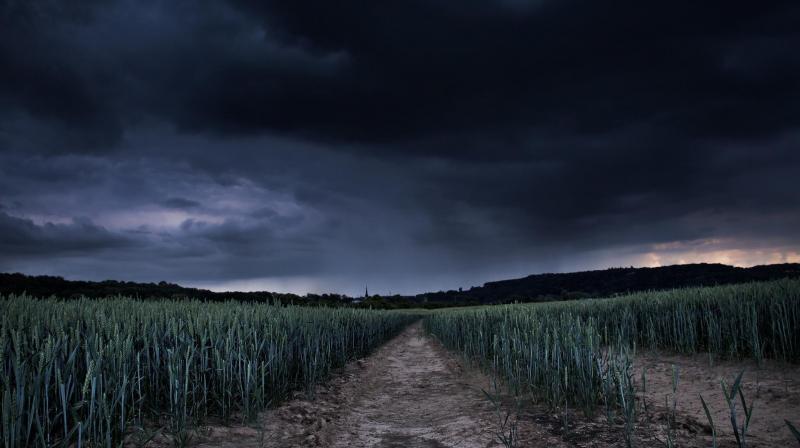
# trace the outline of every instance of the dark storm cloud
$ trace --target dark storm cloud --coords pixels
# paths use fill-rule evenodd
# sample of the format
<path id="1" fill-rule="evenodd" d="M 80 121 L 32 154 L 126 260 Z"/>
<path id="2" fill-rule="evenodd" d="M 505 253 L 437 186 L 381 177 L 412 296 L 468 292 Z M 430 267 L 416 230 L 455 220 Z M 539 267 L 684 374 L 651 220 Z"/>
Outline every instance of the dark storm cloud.
<path id="1" fill-rule="evenodd" d="M 180 209 L 190 209 L 200 207 L 200 203 L 196 201 L 184 198 L 174 197 L 164 200 L 162 204 L 166 207 Z"/>
<path id="2" fill-rule="evenodd" d="M 88 218 L 74 218 L 68 223 L 53 223 L 49 222 L 39 225 L 30 220 L 16 217 L 0 212 L 0 234 L 4 235 L 0 241 L 0 249 L 5 257 L 13 257 L 44 254 L 51 255 L 74 254 L 90 254 L 107 249 L 120 248 L 130 245 L 131 241 L 110 232 L 106 229 L 96 225 Z"/>
<path id="3" fill-rule="evenodd" d="M 475 284 L 494 277 L 637 262 L 656 246 L 689 252 L 763 246 L 780 255 L 798 251 L 800 218 L 800 76 L 800 6 L 795 2 L 669 2 L 489 1 L 332 2 L 162 1 L 31 2 L 0 0 L 0 212 L 3 268 L 94 277 L 217 282 L 266 277 L 304 277 L 303 284 L 341 288 L 368 280 L 396 291 Z"/>
<path id="4" fill-rule="evenodd" d="M 611 5 L 587 2 L 536 2 L 524 9 L 496 2 L 415 2 L 370 4 L 351 9 L 324 2 L 242 2 L 240 7 L 259 16 L 287 42 L 300 42 L 320 52 L 346 52 L 349 69 L 336 79 L 335 88 L 312 93 L 314 102 L 306 102 L 302 91 L 291 106 L 282 110 L 279 128 L 295 128 L 349 139 L 388 142 L 473 129 L 495 130 L 495 136 L 512 135 L 527 127 L 544 127 L 563 132 L 600 132 L 633 122 L 656 121 L 663 127 L 693 134 L 728 135 L 733 131 L 755 136 L 785 126 L 787 119 L 797 123 L 797 105 L 783 96 L 787 88 L 796 90 L 796 56 L 778 51 L 761 59 L 757 47 L 791 45 L 795 28 L 790 17 L 799 18 L 796 4 L 759 6 L 667 3 L 660 5 L 620 2 Z M 456 143 L 437 145 L 439 150 L 462 155 L 466 151 Z M 768 105 L 771 117 L 757 111 Z M 751 70 L 753 65 L 766 65 L 763 69 Z M 271 124 L 253 121 L 252 126 Z"/>
<path id="5" fill-rule="evenodd" d="M 80 55 L 61 43 L 70 27 L 85 25 L 91 18 L 92 1 L 73 4 L 53 2 L 19 2 L 11 0 L 0 3 L 0 58 L 3 68 L 0 72 L 0 100 L 5 104 L 0 113 L 4 131 L 17 130 L 25 133 L 24 138 L 5 141 L 0 136 L 0 143 L 6 146 L 17 146 L 42 151 L 44 144 L 90 149 L 114 143 L 120 136 L 121 126 L 113 109 L 113 99 L 103 97 L 95 84 L 103 81 L 85 72 L 81 67 Z"/>
<path id="6" fill-rule="evenodd" d="M 134 3 L 120 0 L 79 8 L 37 7 L 38 2 L 11 2 L 5 6 L 2 55 L 10 69 L 4 71 L 2 82 L 7 100 L 37 120 L 63 127 L 62 133 L 86 131 L 89 145 L 106 144 L 119 137 L 119 125 L 155 115 L 188 130 L 219 133 L 282 132 L 314 139 L 378 143 L 367 150 L 394 148 L 394 143 L 421 142 L 399 147 L 405 153 L 416 148 L 460 157 L 486 152 L 486 145 L 470 145 L 470 134 L 478 129 L 486 142 L 512 142 L 531 128 L 567 135 L 601 133 L 638 123 L 654 126 L 661 135 L 675 138 L 760 137 L 798 124 L 798 68 L 796 24 L 800 9 L 794 2 L 704 4 L 617 2 L 612 5 L 583 2 L 428 2 L 381 3 L 349 7 L 320 1 L 276 2 L 160 2 Z"/>

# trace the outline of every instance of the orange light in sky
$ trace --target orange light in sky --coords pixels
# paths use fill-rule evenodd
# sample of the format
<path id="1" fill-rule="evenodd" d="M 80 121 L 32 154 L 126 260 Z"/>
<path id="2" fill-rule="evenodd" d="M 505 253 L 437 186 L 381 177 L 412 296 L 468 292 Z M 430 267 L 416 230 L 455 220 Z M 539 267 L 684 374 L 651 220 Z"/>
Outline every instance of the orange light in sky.
<path id="1" fill-rule="evenodd" d="M 646 253 L 642 256 L 642 266 L 655 267 L 676 264 L 701 263 L 719 263 L 742 267 L 767 264 L 782 263 L 795 263 L 800 262 L 800 251 L 793 248 L 736 249 L 715 249 L 702 245 L 698 247 L 681 249 L 677 247 L 653 247 L 653 251 Z"/>

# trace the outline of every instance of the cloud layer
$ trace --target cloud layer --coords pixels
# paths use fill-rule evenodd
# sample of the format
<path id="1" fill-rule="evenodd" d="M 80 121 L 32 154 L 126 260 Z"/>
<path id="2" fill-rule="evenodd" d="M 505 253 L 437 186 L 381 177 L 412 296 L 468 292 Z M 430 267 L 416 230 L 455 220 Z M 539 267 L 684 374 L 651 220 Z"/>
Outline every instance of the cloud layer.
<path id="1" fill-rule="evenodd" d="M 0 256 L 0 269 L 95 279 L 167 280 L 207 286 L 360 292 L 366 282 L 376 292 L 406 292 L 474 285 L 484 281 L 536 272 L 702 260 L 749 264 L 794 259 L 800 247 L 800 77 L 799 5 L 795 2 L 745 3 L 687 2 L 595 4 L 571 1 L 423 1 L 344 5 L 327 2 L 167 1 L 100 0 L 85 3 L 0 1 Z"/>

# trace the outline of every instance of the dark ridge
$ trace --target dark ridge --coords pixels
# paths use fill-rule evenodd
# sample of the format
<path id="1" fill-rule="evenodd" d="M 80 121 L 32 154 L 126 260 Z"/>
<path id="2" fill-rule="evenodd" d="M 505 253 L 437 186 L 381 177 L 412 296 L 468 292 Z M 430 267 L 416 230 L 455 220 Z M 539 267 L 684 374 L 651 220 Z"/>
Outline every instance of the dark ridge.
<path id="1" fill-rule="evenodd" d="M 53 296 L 66 299 L 74 299 L 82 297 L 95 298 L 102 298 L 118 296 L 134 297 L 147 300 L 167 298 L 174 299 L 193 299 L 217 301 L 232 300 L 255 302 L 299 303 L 317 305 L 342 305 L 353 301 L 350 297 L 337 294 L 308 294 L 304 296 L 288 293 L 279 293 L 263 291 L 255 292 L 214 292 L 209 290 L 186 287 L 163 281 L 156 283 L 143 283 L 109 280 L 99 282 L 67 280 L 57 276 L 30 276 L 19 273 L 0 273 L 0 295 L 6 296 L 12 294 L 19 295 L 23 293 L 34 297 L 45 298 Z"/>
<path id="2" fill-rule="evenodd" d="M 364 298 L 355 298 L 338 294 L 309 294 L 301 295 L 261 291 L 257 292 L 217 292 L 201 289 L 184 287 L 163 281 L 158 283 L 142 283 L 108 280 L 99 282 L 66 280 L 56 276 L 30 276 L 19 273 L 0 273 L 0 295 L 20 294 L 24 293 L 36 297 L 56 296 L 67 299 L 83 297 L 98 298 L 118 296 L 129 296 L 144 299 L 169 298 L 173 299 L 232 300 L 259 302 L 291 303 L 318 306 L 352 306 L 382 308 L 424 307 L 429 308 L 520 302 L 537 302 L 611 296 L 646 290 L 658 290 L 697 286 L 708 286 L 788 278 L 800 278 L 800 263 L 764 265 L 742 268 L 719 264 L 702 263 L 649 268 L 614 268 L 584 272 L 535 274 L 522 278 L 490 282 L 465 290 L 454 290 L 424 293 L 413 296 L 386 296 L 374 295 Z"/>
<path id="3" fill-rule="evenodd" d="M 476 287 L 463 291 L 452 291 L 421 294 L 432 301 L 443 300 L 446 296 L 452 299 L 482 303 L 497 303 L 566 300 L 595 297 L 606 297 L 639 291 L 668 289 L 697 286 L 707 286 L 800 277 L 800 264 L 795 263 L 764 265 L 745 268 L 719 264 L 700 263 L 648 268 L 636 268 L 632 267 L 567 273 L 552 273 L 536 274 L 521 278 L 489 282 L 480 287 Z"/>

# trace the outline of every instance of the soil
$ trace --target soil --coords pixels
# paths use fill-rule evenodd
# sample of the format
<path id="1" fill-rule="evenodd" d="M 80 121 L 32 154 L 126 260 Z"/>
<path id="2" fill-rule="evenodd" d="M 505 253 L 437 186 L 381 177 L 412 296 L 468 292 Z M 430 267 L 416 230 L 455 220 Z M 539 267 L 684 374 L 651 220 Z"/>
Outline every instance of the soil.
<path id="1" fill-rule="evenodd" d="M 278 408 L 266 411 L 250 426 L 203 426 L 194 432 L 189 446 L 264 448 L 309 447 L 350 448 L 485 448 L 504 447 L 497 435 L 508 435 L 512 424 L 517 429 L 515 447 L 625 447 L 623 425 L 619 420 L 609 424 L 605 415 L 598 415 L 591 419 L 573 411 L 553 410 L 529 402 L 522 407 L 495 390 L 488 376 L 446 350 L 416 322 L 369 357 L 351 363 L 317 388 L 313 398 L 299 392 Z M 735 446 L 727 410 L 718 381 L 723 377 L 730 383 L 739 371 L 745 370 L 743 384 L 745 397 L 756 404 L 746 442 L 751 447 L 799 446 L 783 422 L 786 418 L 800 426 L 800 371 L 798 367 L 769 362 L 760 368 L 753 363 L 721 362 L 710 366 L 707 356 L 685 357 L 644 352 L 635 359 L 637 386 L 641 387 L 641 370 L 646 369 L 647 389 L 639 394 L 640 407 L 633 447 L 666 446 L 669 411 L 665 406 L 665 397 L 671 394 L 672 364 L 679 368 L 677 415 L 673 426 L 677 447 L 711 446 L 711 432 L 697 394 L 702 394 L 713 413 L 720 447 Z M 146 446 L 166 446 L 167 438 L 159 435 Z M 484 391 L 496 398 L 491 401 Z"/>
<path id="2" fill-rule="evenodd" d="M 678 374 L 677 409 L 681 422 L 689 434 L 683 434 L 682 446 L 712 446 L 711 430 L 700 399 L 700 394 L 708 405 L 716 430 L 719 447 L 736 446 L 730 419 L 730 410 L 724 397 L 721 381 L 725 381 L 730 389 L 739 373 L 743 371 L 742 390 L 748 406 L 754 406 L 746 437 L 747 447 L 785 447 L 800 446 L 784 422 L 788 420 L 796 426 L 800 425 L 800 367 L 769 360 L 758 366 L 754 361 L 722 361 L 709 359 L 708 355 L 682 356 L 651 352 L 642 354 L 636 358 L 636 366 L 638 386 L 642 388 L 641 371 L 646 368 L 646 391 L 642 394 L 649 406 L 654 403 L 656 416 L 664 413 L 665 397 L 672 394 L 672 365 L 676 366 Z M 740 398 L 736 397 L 736 412 L 739 423 L 744 421 L 744 413 Z"/>

